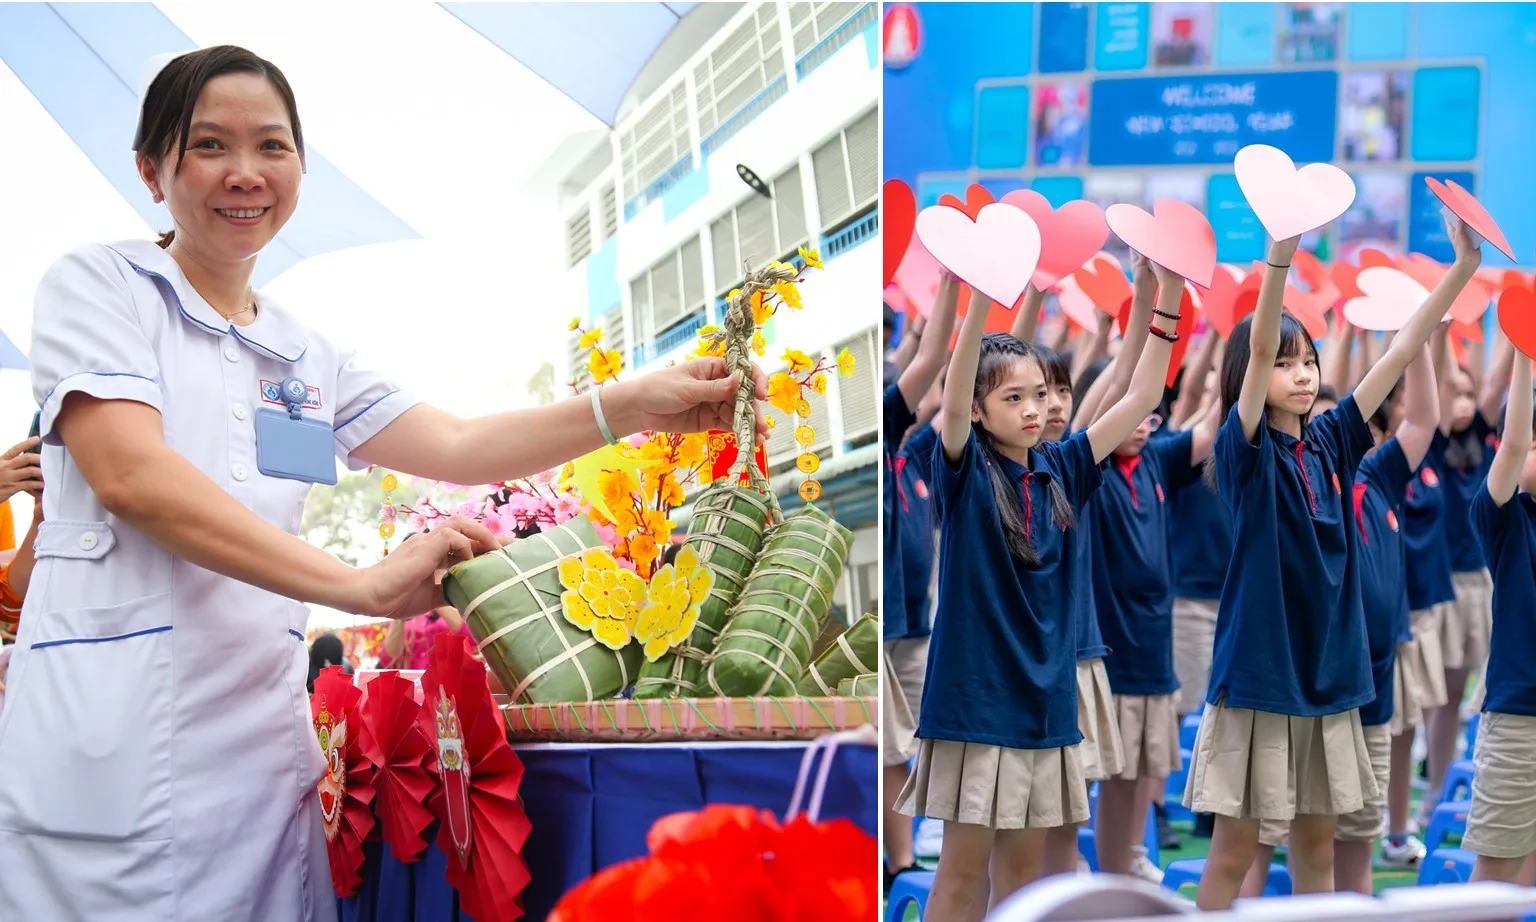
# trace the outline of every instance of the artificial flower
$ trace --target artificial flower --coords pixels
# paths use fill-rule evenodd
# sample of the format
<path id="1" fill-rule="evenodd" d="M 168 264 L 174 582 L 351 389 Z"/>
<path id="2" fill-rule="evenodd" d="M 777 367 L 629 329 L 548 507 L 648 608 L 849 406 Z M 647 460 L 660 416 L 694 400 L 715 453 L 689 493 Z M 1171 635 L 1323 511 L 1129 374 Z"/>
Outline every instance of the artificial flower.
<path id="1" fill-rule="evenodd" d="M 601 328 L 596 328 L 583 334 L 579 342 L 579 349 L 584 350 L 592 349 L 601 342 L 604 334 Z"/>
<path id="2" fill-rule="evenodd" d="M 750 344 L 751 348 L 755 354 L 761 357 L 765 355 L 766 347 L 766 340 L 761 331 L 754 331 Z"/>
<path id="3" fill-rule="evenodd" d="M 630 538 L 627 556 L 639 566 L 648 568 L 661 554 L 656 539 L 648 534 L 642 533 Z"/>
<path id="4" fill-rule="evenodd" d="M 825 374 L 817 374 L 810 380 L 810 385 L 817 394 L 825 394 L 828 386 Z"/>
<path id="5" fill-rule="evenodd" d="M 559 580 L 566 590 L 561 596 L 563 615 L 573 624 L 591 633 L 599 642 L 612 649 L 622 649 L 629 641 L 640 611 L 646 600 L 646 585 L 637 575 L 620 567 L 612 554 L 604 549 L 588 549 L 579 557 L 567 557 L 558 564 Z"/>
<path id="6" fill-rule="evenodd" d="M 855 372 L 855 360 L 853 355 L 848 348 L 844 348 L 837 356 L 837 363 L 840 374 L 844 376 L 852 376 Z"/>
<path id="7" fill-rule="evenodd" d="M 690 469 L 696 468 L 703 464 L 706 459 L 708 451 L 708 436 L 704 433 L 697 433 L 684 436 L 678 450 L 678 458 L 681 465 Z"/>
<path id="8" fill-rule="evenodd" d="M 793 309 L 801 309 L 803 304 L 798 287 L 795 282 L 787 280 L 781 280 L 774 283 L 774 291 L 785 304 Z"/>
<path id="9" fill-rule="evenodd" d="M 648 661 L 655 662 L 665 652 L 687 640 L 697 622 L 699 608 L 713 586 L 714 574 L 701 565 L 697 552 L 686 544 L 678 554 L 675 563 L 662 566 L 651 578 L 647 606 L 641 612 L 634 634 L 644 645 L 644 651 Z"/>
<path id="10" fill-rule="evenodd" d="M 589 370 L 595 383 L 601 384 L 613 379 L 619 374 L 622 368 L 622 360 L 621 353 L 616 350 L 603 350 L 595 347 L 590 354 L 588 364 Z"/>
<path id="11" fill-rule="evenodd" d="M 580 328 L 580 318 L 572 318 L 569 323 L 568 330 L 573 332 Z"/>
<path id="12" fill-rule="evenodd" d="M 756 291 L 752 297 L 754 324 L 760 326 L 766 323 L 774 314 L 774 306 L 768 303 L 765 291 Z"/>
<path id="13" fill-rule="evenodd" d="M 790 349 L 784 353 L 783 360 L 787 363 L 789 373 L 793 375 L 802 374 L 811 370 L 815 364 L 810 357 L 801 351 Z"/>
<path id="14" fill-rule="evenodd" d="M 800 257 L 809 267 L 817 269 L 823 268 L 823 262 L 817 249 L 809 249 L 802 246 L 798 248 L 798 253 Z"/>
<path id="15" fill-rule="evenodd" d="M 783 372 L 774 374 L 770 377 L 768 389 L 768 399 L 770 404 L 786 414 L 793 414 L 796 401 L 800 398 L 801 384 L 791 375 Z"/>
<path id="16" fill-rule="evenodd" d="M 638 489 L 639 485 L 634 474 L 622 468 L 617 469 L 605 469 L 598 472 L 597 480 L 602 500 L 610 509 L 616 512 L 619 508 L 630 506 L 632 494 Z"/>

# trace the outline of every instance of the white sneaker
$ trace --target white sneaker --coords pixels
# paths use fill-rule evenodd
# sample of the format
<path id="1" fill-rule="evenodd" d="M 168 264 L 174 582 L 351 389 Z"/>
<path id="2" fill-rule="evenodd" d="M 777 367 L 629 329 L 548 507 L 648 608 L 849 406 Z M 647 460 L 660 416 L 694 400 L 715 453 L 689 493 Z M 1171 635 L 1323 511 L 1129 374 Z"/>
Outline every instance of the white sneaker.
<path id="1" fill-rule="evenodd" d="M 1161 884 L 1164 875 L 1162 871 L 1150 861 L 1146 847 L 1136 846 L 1133 849 L 1133 857 L 1129 872 L 1131 876 L 1138 877 L 1155 884 Z"/>
<path id="2" fill-rule="evenodd" d="M 1077 866 L 1077 874 L 1082 875 L 1088 875 L 1092 873 L 1092 871 L 1085 858 L 1079 855 Z"/>
<path id="3" fill-rule="evenodd" d="M 941 821 L 925 818 L 920 823 L 913 844 L 914 855 L 919 858 L 926 859 L 938 859 L 942 843 L 943 825 Z"/>
<path id="4" fill-rule="evenodd" d="M 1394 845 L 1390 838 L 1383 838 L 1380 855 L 1380 864 L 1385 867 L 1404 870 L 1417 870 L 1427 854 L 1426 846 L 1414 835 L 1409 833 L 1401 845 Z"/>

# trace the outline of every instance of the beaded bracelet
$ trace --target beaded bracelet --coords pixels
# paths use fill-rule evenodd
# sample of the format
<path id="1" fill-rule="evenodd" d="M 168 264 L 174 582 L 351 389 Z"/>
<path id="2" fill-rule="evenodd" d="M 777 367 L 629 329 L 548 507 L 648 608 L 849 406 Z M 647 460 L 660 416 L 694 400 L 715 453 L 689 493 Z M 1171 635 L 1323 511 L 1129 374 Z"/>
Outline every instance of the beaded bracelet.
<path id="1" fill-rule="evenodd" d="M 1149 332 L 1153 335 L 1171 344 L 1176 343 L 1179 339 L 1178 333 L 1171 333 L 1161 330 L 1154 325 L 1149 324 Z"/>

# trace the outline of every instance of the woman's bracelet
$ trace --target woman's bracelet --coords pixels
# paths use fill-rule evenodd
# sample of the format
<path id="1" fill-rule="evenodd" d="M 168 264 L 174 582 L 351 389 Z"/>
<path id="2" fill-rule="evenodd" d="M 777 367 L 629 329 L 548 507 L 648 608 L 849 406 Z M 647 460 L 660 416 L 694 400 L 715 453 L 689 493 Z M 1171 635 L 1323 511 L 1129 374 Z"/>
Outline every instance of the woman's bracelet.
<path id="1" fill-rule="evenodd" d="M 598 429 L 609 447 L 616 445 L 617 441 L 606 419 L 602 408 L 600 396 L 600 387 L 594 383 L 590 390 L 593 413 Z"/>
<path id="2" fill-rule="evenodd" d="M 1285 269 L 1287 270 L 1291 268 L 1291 264 L 1286 264 L 1282 265 L 1273 263 L 1266 260 L 1266 264 L 1272 268 Z"/>
<path id="3" fill-rule="evenodd" d="M 1177 333 L 1166 332 L 1160 329 L 1154 324 L 1149 324 L 1149 332 L 1153 335 L 1171 344 L 1175 343 L 1180 339 Z"/>
<path id="4" fill-rule="evenodd" d="M 1153 313 L 1154 315 L 1177 322 L 1180 318 L 1180 315 L 1176 314 L 1172 314 L 1158 310 L 1154 308 Z"/>

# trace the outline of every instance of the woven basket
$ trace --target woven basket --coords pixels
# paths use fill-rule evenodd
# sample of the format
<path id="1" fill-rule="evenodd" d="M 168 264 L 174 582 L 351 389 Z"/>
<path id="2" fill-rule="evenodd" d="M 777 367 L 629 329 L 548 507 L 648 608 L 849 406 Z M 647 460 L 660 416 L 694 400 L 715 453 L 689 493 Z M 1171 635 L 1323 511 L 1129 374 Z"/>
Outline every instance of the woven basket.
<path id="1" fill-rule="evenodd" d="M 879 667 L 881 634 L 878 619 L 873 615 L 864 615 L 852 626 L 838 636 L 833 645 L 808 667 L 798 686 L 799 693 L 805 695 L 836 695 L 843 680 L 862 675 L 876 674 Z"/>
<path id="2" fill-rule="evenodd" d="M 632 642 L 616 653 L 564 618 L 561 605 L 562 588 L 557 569 L 560 560 L 603 545 L 591 523 L 583 516 L 452 567 L 443 579 L 444 595 L 463 615 L 488 664 L 516 704 L 597 700 L 617 695 L 635 680 L 642 653 L 640 644 Z"/>
<path id="3" fill-rule="evenodd" d="M 709 689 L 721 697 L 746 697 L 793 694 L 811 656 L 811 651 L 826 616 L 852 540 L 852 533 L 812 504 L 791 515 L 770 531 L 758 560 L 707 666 Z"/>

